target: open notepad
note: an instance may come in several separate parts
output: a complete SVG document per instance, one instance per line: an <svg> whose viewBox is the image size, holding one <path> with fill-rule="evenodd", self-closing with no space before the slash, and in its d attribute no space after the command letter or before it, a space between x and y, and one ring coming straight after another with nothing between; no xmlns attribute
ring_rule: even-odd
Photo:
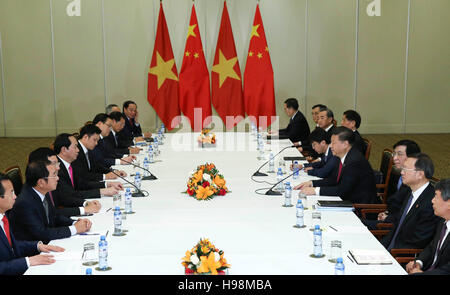
<svg viewBox="0 0 450 295"><path fill-rule="evenodd" d="M353 250L349 250L349 252L354 259L355 259L356 263L361 265L368 264L392 264L392 258L388 253L387 255L384 251L378 250L371 250L355 249Z"/></svg>

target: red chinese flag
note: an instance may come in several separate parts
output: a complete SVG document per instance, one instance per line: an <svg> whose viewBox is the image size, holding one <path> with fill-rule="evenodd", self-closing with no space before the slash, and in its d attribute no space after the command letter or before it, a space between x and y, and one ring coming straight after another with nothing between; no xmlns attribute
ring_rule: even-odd
<svg viewBox="0 0 450 295"><path fill-rule="evenodd" d="M180 123L180 114L178 93L178 75L173 53L168 30L162 5L161 2L157 30L153 53L148 76L148 100L155 110L159 117L170 131Z"/></svg>
<svg viewBox="0 0 450 295"><path fill-rule="evenodd" d="M202 45L195 8L193 4L188 31L183 61L180 73L180 106L183 113L190 121L191 127L194 131L198 131L210 124L212 112L211 110L209 72L208 71ZM195 118L199 122L194 122ZM194 115L195 108L197 110ZM210 118L205 121L208 116ZM201 117L200 111L201 108Z"/></svg>
<svg viewBox="0 0 450 295"><path fill-rule="evenodd" d="M237 123L245 117L245 112L242 89L241 74L234 41L231 25L229 18L226 2L224 2L224 5L214 61L211 74L212 84L212 102L217 112L225 124L227 129L233 128Z"/></svg>
<svg viewBox="0 0 450 295"><path fill-rule="evenodd" d="M274 122L276 113L274 89L274 82L273 71L270 57L261 16L258 3L256 10L251 36L248 55L244 75L244 87L245 109L248 116L254 117L257 121L257 125L266 128Z"/></svg>

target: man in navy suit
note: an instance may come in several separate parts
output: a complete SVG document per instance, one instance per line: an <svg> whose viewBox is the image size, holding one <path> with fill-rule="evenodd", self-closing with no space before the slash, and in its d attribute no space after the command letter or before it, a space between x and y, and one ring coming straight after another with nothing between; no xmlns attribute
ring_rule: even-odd
<svg viewBox="0 0 450 295"><path fill-rule="evenodd" d="M300 169L304 166L307 173L312 176L316 176L321 178L325 178L331 175L333 171L337 166L339 161L338 157L334 156L331 150L330 143L327 139L326 133L322 128L317 128L309 135L309 140L312 144L312 148L320 155L320 159L318 159L313 162L302 165L300 163Z"/></svg>
<svg viewBox="0 0 450 295"><path fill-rule="evenodd" d="M58 214L51 202L48 193L55 190L58 182L58 172L54 164L48 161L39 161L28 164L26 171L26 182L22 190L18 199L15 203L9 214L13 232L17 239L31 241L40 240L46 243L52 240L71 237L73 235L86 232L91 228L91 221L87 219L79 219L75 221L65 216Z"/></svg>
<svg viewBox="0 0 450 295"><path fill-rule="evenodd" d="M307 195L338 196L344 200L348 200L354 203L375 203L377 199L376 192L375 178L374 173L368 161L359 151L352 147L354 140L354 135L352 131L345 127L341 126L335 128L332 133L331 140L331 147L333 154L340 158L338 165L338 169L334 169L330 177L323 179L304 182L293 189L300 189Z"/></svg>
<svg viewBox="0 0 450 295"><path fill-rule="evenodd" d="M450 238L449 234L450 230L450 179L443 179L435 185L435 195L432 201L434 212L435 215L442 218L439 223L433 239L424 250L419 255L416 260L409 263L406 267L407 272L410 274L418 273L444 275L450 275Z"/></svg>
<svg viewBox="0 0 450 295"><path fill-rule="evenodd" d="M360 127L361 121L361 116L356 111L352 110L348 110L343 113L343 115L341 125L350 129L354 132L355 138L354 147L358 150L364 155L365 155L367 147L366 143L365 143L357 129Z"/></svg>
<svg viewBox="0 0 450 295"><path fill-rule="evenodd" d="M133 139L136 141L142 141L146 138L150 138L152 133L142 133L142 129L138 120L138 113L137 106L135 102L130 100L128 100L123 103L123 114L125 118L125 124L124 128L120 131L119 136L121 142L124 147L129 147L133 145Z"/></svg>
<svg viewBox="0 0 450 295"><path fill-rule="evenodd" d="M6 175L0 173L0 275L19 275L24 273L30 266L41 265L48 265L54 263L53 255L39 255L40 252L48 252L52 251L57 252L61 252L66 249L56 246L46 245L41 242L32 241L24 241L16 240L11 230L11 225L5 213L13 207L16 197L12 183Z"/></svg>
<svg viewBox="0 0 450 295"><path fill-rule="evenodd" d="M108 151L110 155L114 157L118 157L122 158L125 154L137 154L140 152L140 148L130 146L134 144L131 138L131 145L129 140L124 140L122 132L125 128L127 120L127 117L123 114L119 112L112 112L109 116L112 120L112 125L110 134L105 138L105 144L109 144Z"/></svg>
<svg viewBox="0 0 450 295"><path fill-rule="evenodd" d="M300 142L299 145L308 145L308 137L310 133L310 129L307 121L304 115L299 109L299 105L297 99L293 98L288 98L284 103L284 110L286 114L290 117L289 123L287 127L278 131L279 139L289 139L293 142Z"/></svg>

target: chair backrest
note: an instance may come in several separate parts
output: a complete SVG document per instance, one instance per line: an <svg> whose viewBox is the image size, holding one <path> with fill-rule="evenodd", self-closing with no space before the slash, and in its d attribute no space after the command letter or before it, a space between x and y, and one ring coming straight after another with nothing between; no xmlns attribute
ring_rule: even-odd
<svg viewBox="0 0 450 295"><path fill-rule="evenodd" d="M364 138L362 138L366 144L365 158L368 160L370 155L372 143L373 142L368 139Z"/></svg>
<svg viewBox="0 0 450 295"><path fill-rule="evenodd" d="M383 183L386 183L386 185L389 181L390 176L392 168L393 163L392 150L388 149L384 149L382 153L381 159L380 170L383 173L384 179Z"/></svg>
<svg viewBox="0 0 450 295"><path fill-rule="evenodd" d="M434 186L432 187L435 187L436 183L440 181L440 179L433 177L430 179L430 183Z"/></svg>
<svg viewBox="0 0 450 295"><path fill-rule="evenodd" d="M19 166L13 166L6 169L5 169L4 173L11 179L16 196L17 195L19 195L23 185L23 180L20 168Z"/></svg>

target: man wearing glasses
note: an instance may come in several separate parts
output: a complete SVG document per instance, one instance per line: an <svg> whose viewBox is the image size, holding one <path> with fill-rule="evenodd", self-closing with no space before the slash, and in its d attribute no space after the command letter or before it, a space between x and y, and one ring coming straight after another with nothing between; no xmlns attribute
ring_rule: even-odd
<svg viewBox="0 0 450 295"><path fill-rule="evenodd" d="M26 183L12 209L9 215L9 219L13 225L13 231L14 235L18 240L33 241L40 240L47 244L51 240L67 238L78 233L83 233L90 230L91 226L91 221L87 219L79 219L75 221L65 216L58 214L53 206L48 193L55 190L59 179L56 166L48 161L39 161L28 164L26 171Z"/></svg>
<svg viewBox="0 0 450 295"><path fill-rule="evenodd" d="M388 235L384 237L381 242L389 251L394 248L423 249L432 240L439 219L434 213L431 201L435 194L434 187L430 184L429 179L433 176L434 170L434 166L430 157L422 153L414 154L407 158L403 165L401 173L402 179L404 184L410 188L405 191L404 201L401 208L392 218L394 226Z"/></svg>

